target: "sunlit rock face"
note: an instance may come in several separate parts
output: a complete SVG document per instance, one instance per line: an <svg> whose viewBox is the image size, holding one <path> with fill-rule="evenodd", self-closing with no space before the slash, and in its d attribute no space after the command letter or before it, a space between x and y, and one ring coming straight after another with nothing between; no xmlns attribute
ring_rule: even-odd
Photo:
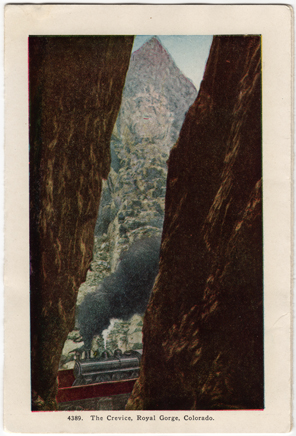
<svg viewBox="0 0 296 436"><path fill-rule="evenodd" d="M137 239L149 237L160 237L163 225L168 156L179 134L186 112L197 96L196 89L189 79L184 76L158 39L154 37L132 54L123 92L122 102L118 117L112 135L111 142L112 170L104 187L95 233L98 237L105 233L108 234L111 263L111 272L115 270L122 250L126 249Z"/></svg>
<svg viewBox="0 0 296 436"><path fill-rule="evenodd" d="M198 95L196 89L192 82L184 76L170 55L156 37L149 40L140 48L132 54L123 95L121 107L116 125L118 131L122 137L130 134L135 142L155 141L161 139L163 146L172 146L177 138L184 119L185 113Z"/></svg>
<svg viewBox="0 0 296 436"><path fill-rule="evenodd" d="M102 178L107 178L110 167L110 139L118 113L134 37L29 37L30 71L30 247L31 269L31 344L33 409L51 409L55 407L56 379L61 350L68 333L73 328L76 298L79 286L83 282L92 257L94 231L100 199Z"/></svg>
<svg viewBox="0 0 296 436"><path fill-rule="evenodd" d="M204 409L260 409L264 407L263 383L263 321L261 155L261 57L260 36L222 36L214 38L199 95L188 112L176 145L170 153L165 206L165 215L159 272L144 320L143 335L144 348L141 373L127 406L128 409L165 410Z"/></svg>

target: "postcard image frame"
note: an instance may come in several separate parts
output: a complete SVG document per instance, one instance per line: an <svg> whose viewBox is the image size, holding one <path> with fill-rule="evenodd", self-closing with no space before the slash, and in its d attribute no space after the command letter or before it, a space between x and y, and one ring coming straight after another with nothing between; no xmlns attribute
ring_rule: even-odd
<svg viewBox="0 0 296 436"><path fill-rule="evenodd" d="M154 260L154 246L151 249L151 241L155 236L161 237L159 274L144 318L143 337L145 338L140 379L136 383L131 399L121 416L110 402L101 403L104 409L79 410L81 418L72 420L76 423L71 431L97 432L94 423L97 415L104 432L196 432L197 421L203 432L232 431L228 416L239 430L246 425L249 431L290 431L290 400L291 389L288 375L290 366L290 343L281 339L290 332L290 315L283 318L280 314L290 313L290 253L291 253L291 115L289 102L291 98L291 77L288 75L291 67L291 26L281 32L283 42L290 48L283 54L280 41L275 41L271 30L271 22L278 22L279 18L291 24L291 12L287 6L120 6L121 18L119 19L117 31L109 21L115 8L112 5L86 8L75 6L43 6L39 9L33 6L6 7L6 31L9 36L21 12L29 10L28 19L8 44L6 54L7 95L11 98L14 89L22 89L20 95L21 122L17 129L11 128L15 119L12 109L16 110L15 105L8 105L6 111L7 192L11 194L7 204L7 211L13 204L18 204L18 211L26 217L26 231L23 231L16 220L7 219L6 302L9 315L16 301L23 302L24 310L14 325L19 326L21 322L30 325L28 260L29 201L35 201L36 216L31 215L31 249L34 241L34 250L31 250L31 275L42 273L48 279L51 273L58 284L50 289L51 277L45 287L40 287L40 275L35 285L39 292L31 309L31 321L36 320L34 331L38 334L30 338L32 347L30 352L29 330L20 335L27 359L23 369L27 382L19 394L25 400L19 403L26 417L23 429L40 432L42 421L49 419L42 411L55 409L51 401L54 393L48 394L48 402L41 395L35 397L35 406L40 405L32 412L30 403L30 358L34 361L38 355L36 368L43 374L41 386L55 386L51 379L55 372L45 370L50 368L50 347L47 350L35 339L38 335L48 341L50 336L43 328L50 316L50 329L56 339L51 346L62 350L67 334L64 328L73 317L76 301L69 291L66 304L60 288L77 289L83 281L93 256L90 228L95 228L97 217L93 204L98 206L98 198L111 189L112 202L103 204L105 214L115 213L113 223L104 234L114 237L102 241L100 235L94 243L109 244L113 256L104 273L106 278L98 293L95 281L86 293L94 307L95 301L102 300L103 290L111 289L115 282L116 293L119 286L129 273L126 268L130 261L134 267L140 259L142 247L136 242L147 236L150 246L145 246L145 253L149 252ZM175 18L179 12L189 19L191 13L199 23L200 31L189 33L189 35L215 35L202 87L180 125L180 132L175 139L173 128L179 122L171 123L170 138L176 145L167 146L171 149L168 162L168 179L165 197L163 197L164 229L162 235L152 229L160 229L149 201L154 201L154 208L162 206L154 190L161 189L157 174L167 170L160 169L163 163L157 160L150 165L142 159L141 178L146 175L150 186L143 187L135 178L139 197L132 200L135 202L133 211L124 203L126 198L124 189L117 198L110 185L120 183L118 174L129 175L129 169L141 166L141 160L133 162L133 141L131 131L139 140L139 131L147 126L146 134L140 138L147 151L151 147L151 157L159 141L165 143L166 137L159 140L158 128L161 119L165 116L162 111L170 102L167 96L160 98L157 88L150 86L150 94L132 99L132 88L129 95L117 97L122 91L126 72L117 80L120 70L127 72L130 54L124 60L124 46L133 44L129 35L188 35L184 28L176 26ZM262 44L262 52L259 44L259 61L262 60L263 241L264 240L264 258L250 241L260 238L250 223L259 219L261 189L255 174L261 171L261 147L258 155L253 149L242 155L242 163L236 160L240 131L235 129L239 122L230 124L243 109L240 103L247 92L247 85L252 73L243 74L237 79L241 90L239 100L233 103L233 111L230 117L225 111L215 112L215 106L222 108L227 101L222 89L212 81L215 70L209 70L214 63L219 71L219 62L223 64L219 73L220 80L223 81L223 72L234 81L238 70L243 70L246 60L239 61L239 51L229 40L256 41L258 38ZM223 310L217 312L221 331L226 328L227 335L213 335L211 320L218 306L240 307L241 297L238 299L229 290L231 287L246 289L260 270L264 272L264 353L265 398L240 407L239 388L234 403L229 393L236 390L231 380L241 380L223 354L223 337L228 337L232 324L237 336L228 351L235 359L240 348L239 338L246 343L252 335L258 339L258 331L252 331L252 323L246 323L252 311L259 313L258 292L254 291L246 305L251 311L229 312L228 325L226 319L223 325ZM31 63L30 77L30 140L32 148L34 143L39 144L30 157L31 194L27 193L20 202L19 193L12 195L14 183L11 168L17 169L28 187L27 152L21 147L21 140L29 126L25 116L29 113L25 102L28 95L25 87L25 41L28 36L43 43L31 44L31 62L34 57L40 61ZM90 59L107 64L115 55L117 66L108 72L108 78L102 69L92 77L90 63L86 59L83 68L76 70L76 60L85 42ZM87 122L84 123L84 139L81 140L75 129L79 126L81 102L73 112L72 97L87 94ZM112 304L104 299L105 311L109 318L120 318L121 315L125 322L130 313L118 314L120 304L127 308L125 295L116 294ZM256 108L256 98L252 102L252 111L242 115L242 126L249 115L254 123L240 143L250 140L250 145L256 142L250 138L258 132L260 137L261 118L258 125L254 113L261 113L261 107ZM83 86L83 79L69 86L69 94L63 85L63 68L58 75L56 71L65 60L69 69L66 75L75 77L76 72L89 80L90 92ZM124 147L130 150L130 156L123 156L119 151L119 134L122 134L126 121L121 113L121 125L116 120L123 101L126 115L133 126L124 132ZM198 158L194 151L193 137L216 148L215 161L210 162L203 148ZM76 18L79 12L88 17L89 28L86 32L75 20L65 24L62 33L62 19L67 10ZM90 161L86 160L82 164L88 168L89 180L95 180L95 184L86 183L85 188L78 168L87 153L78 158L80 146L83 150L90 149ZM216 116L225 129L226 156L217 148L220 140L217 128L213 127L213 133L208 132ZM263 368L263 363L259 363L258 369L250 356L253 353L246 352L239 369L243 373L243 365L257 376L259 367ZM60 411L55 419L59 426L51 431L69 432L70 420L66 420L66 411ZM6 424L9 429L19 429L9 413L13 401L6 388ZM21 339L11 333L13 324L8 315L6 316L7 347ZM252 72L259 67L256 79L262 74L254 53L244 46ZM54 46L58 40L78 41L79 50L71 52L71 46L62 49ZM100 12L100 37L93 37L94 23L89 11ZM18 254L22 272L12 280L13 252L26 254ZM111 140L111 152L128 167L114 169L114 159L111 162L107 144ZM166 367L165 376L154 372L154 379L149 371L154 358L159 368ZM5 383L17 383L18 377L13 378L8 364L9 356L5 368ZM205 243L205 253L195 263L192 248L198 244L201 252ZM68 276L68 283L62 281L62 269L67 265L73 269L74 273ZM13 53L20 53L17 76L12 67ZM202 362L191 383L188 368L193 368L197 361ZM96 95L98 84L105 90L109 82L110 88L101 100ZM207 374L202 372L207 367L200 356L211 356L211 368ZM136 279L137 284L141 281L141 290L146 286L142 279L148 273L145 267ZM204 283L200 296L192 294L198 280ZM101 122L103 110L112 111L110 122ZM236 270L240 268L240 277L246 277L236 283L235 275L231 274L231 264ZM202 197L198 197L206 188L212 197L203 204ZM11 145L14 139L20 145L20 155L15 159L15 149ZM57 191L70 193L63 206ZM238 14L241 23L229 23L230 14ZM75 262L62 251L66 248L76 254ZM63 168L68 168L59 179L56 175L63 159ZM166 395L161 397L158 378L166 388ZM208 110L212 119L205 129L201 121L207 119ZM233 73L229 68L234 58L239 66ZM192 394L191 385L194 384L204 394ZM243 313L244 326L239 331L240 320L236 313ZM176 369L180 370L180 381L170 376ZM215 23L205 27L206 17L212 16ZM280 367L284 369L275 384L274 375ZM245 189L250 182L248 194L244 197L238 185ZM232 183L235 174L244 174L243 179ZM188 246L189 258L178 256ZM222 383L217 374L227 371L227 376ZM146 221L142 226L134 228L136 219ZM102 44L98 51L93 40L100 38ZM224 213L223 230L216 224ZM195 181L189 171L199 167ZM18 288L23 288L23 282L27 291L22 293L18 301ZM162 27L161 19L168 13L168 23ZM67 236L62 224L64 221L71 230ZM129 250L135 244L136 262ZM96 168L97 157L93 160L94 150L101 155ZM10 236L13 225L19 238ZM143 18L143 30L141 32L137 20ZM127 115L127 108L134 104L138 105ZM167 312L164 309L171 295L172 300ZM225 301L221 296L228 288L229 294ZM37 24L37 17L43 17L43 26ZM190 119L198 115L198 120L190 126ZM130 330L124 341L131 341L132 333ZM126 19L131 14L131 26L126 26ZM115 40L119 41L121 34L120 49L116 49ZM141 203L135 218L136 201ZM67 122L71 119L69 135L67 136ZM261 332L263 336L262 304L261 306ZM158 117L150 115L152 105ZM60 144L67 143L66 155ZM39 309L44 321L35 316ZM277 355L281 354L287 357L280 362ZM250 399L255 391L250 383ZM62 329L65 332L60 336L54 332ZM206 181L207 173L211 172L211 181ZM196 29L194 20L190 20L193 31ZM280 148L285 151L275 160ZM224 398L217 400L214 407L211 398ZM284 141L280 132L286 131L286 138ZM272 139L281 138L281 146ZM44 362L40 365L40 355L44 354ZM61 223L56 234L55 222ZM75 276L75 271L81 268L80 276ZM223 59L223 42L227 48ZM141 123L138 123L138 114L142 113ZM167 280L170 269L173 280ZM138 292L137 286L127 292ZM215 356L212 350L222 348ZM268 15L269 21L263 18L263 12ZM209 264L216 266L206 272ZM235 201L235 189L240 193ZM224 267L222 259L224 255L227 259ZM157 330L157 322L159 319L161 330ZM276 92L276 88L280 89L282 98ZM94 135L101 137L97 144ZM197 12L205 19L197 19ZM52 62L58 52L57 63ZM105 180L101 192L101 178ZM263 385L263 374L258 376ZM175 310L173 301L179 301ZM229 386L223 395L223 386ZM174 232L174 222L179 232ZM243 267L249 265L247 274ZM221 17L225 18L225 23L221 24ZM197 301L191 305L185 301ZM280 61L275 61L275 52ZM93 270L93 275L102 271ZM77 93L71 92L79 86ZM71 189L76 191L72 198ZM246 19L252 17L252 24ZM183 152L187 146L188 155ZM169 25L174 31L168 32ZM152 167L153 175L148 176ZM195 412L190 414L187 411L191 409ZM51 68L46 69L46 61ZM135 149L139 155L141 148ZM66 219L58 211L64 212ZM260 268L260 258L264 262ZM215 170L218 175L215 183ZM110 308L117 307L114 313ZM200 320L197 328L194 323ZM130 242L125 246L123 240ZM94 174L100 174L100 180ZM227 203L227 194L231 200ZM197 228L203 228L203 234ZM168 300L162 300L164 294ZM181 170L183 164L186 171Z"/></svg>

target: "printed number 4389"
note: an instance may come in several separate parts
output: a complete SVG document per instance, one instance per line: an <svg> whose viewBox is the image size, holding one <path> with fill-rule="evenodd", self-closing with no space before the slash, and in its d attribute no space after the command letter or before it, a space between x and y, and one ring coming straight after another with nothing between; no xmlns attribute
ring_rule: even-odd
<svg viewBox="0 0 296 436"><path fill-rule="evenodd" d="M74 415L76 416L68 416L68 417L67 419L72 421L76 420L74 421L78 421L82 420L82 417L78 415Z"/></svg>

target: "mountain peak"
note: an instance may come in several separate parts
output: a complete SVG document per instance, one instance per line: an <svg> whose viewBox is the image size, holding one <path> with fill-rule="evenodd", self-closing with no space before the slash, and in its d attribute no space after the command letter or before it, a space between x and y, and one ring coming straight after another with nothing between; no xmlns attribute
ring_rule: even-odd
<svg viewBox="0 0 296 436"><path fill-rule="evenodd" d="M146 41L138 50L136 50L133 54L133 56L136 56L146 54L150 55L148 54L158 55L160 54L165 55L170 58L170 56L164 48L159 39L155 36Z"/></svg>
<svg viewBox="0 0 296 436"><path fill-rule="evenodd" d="M146 45L147 43L147 47L149 45L151 47L159 48L164 49L159 39L155 36L153 37L146 42L142 47Z"/></svg>
<svg viewBox="0 0 296 436"><path fill-rule="evenodd" d="M132 54L129 69L127 74L127 78L134 77L133 81L139 82L139 80L147 83L148 77L150 82L158 82L153 85L157 88L161 87L163 83L171 80L170 77L182 77L182 81L188 82L189 87L195 92L197 92L192 82L184 76L176 64L168 51L166 50L157 36L153 36L148 40L137 50Z"/></svg>

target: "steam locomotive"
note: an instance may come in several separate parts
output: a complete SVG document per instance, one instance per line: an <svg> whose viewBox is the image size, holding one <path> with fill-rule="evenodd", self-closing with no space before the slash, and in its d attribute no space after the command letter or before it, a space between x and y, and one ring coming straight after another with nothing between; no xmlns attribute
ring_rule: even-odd
<svg viewBox="0 0 296 436"><path fill-rule="evenodd" d="M76 361L74 367L74 374L75 380L72 386L80 386L84 385L112 381L122 380L138 378L141 359L141 353L133 350L122 353L121 349L116 349L112 357L107 351L103 352L100 358L90 358L90 351L85 351L85 358L81 361L79 356L76 356Z"/></svg>

